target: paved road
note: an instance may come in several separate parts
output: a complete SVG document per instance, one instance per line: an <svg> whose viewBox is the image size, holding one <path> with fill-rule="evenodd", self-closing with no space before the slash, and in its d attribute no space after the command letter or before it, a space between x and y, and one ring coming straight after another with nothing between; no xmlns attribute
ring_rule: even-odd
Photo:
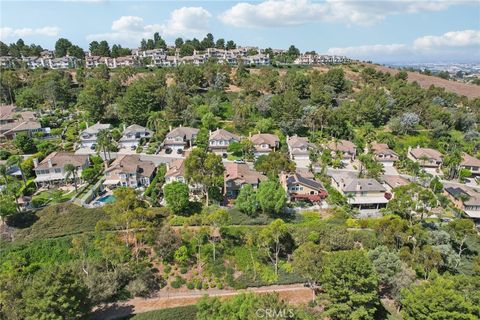
<svg viewBox="0 0 480 320"><path fill-rule="evenodd" d="M312 298L312 291L301 284L293 284L291 285L278 285L254 288L249 288L245 290L222 290L216 289L184 291L173 291L163 290L159 292L158 296L146 299L142 298L136 298L122 302L103 305L96 310L90 318L94 320L111 320L130 315L140 313L167 308L190 305L194 304L201 298L207 294L212 297L229 297L237 295L243 292L265 293L278 292L281 298L297 304L306 303Z"/></svg>

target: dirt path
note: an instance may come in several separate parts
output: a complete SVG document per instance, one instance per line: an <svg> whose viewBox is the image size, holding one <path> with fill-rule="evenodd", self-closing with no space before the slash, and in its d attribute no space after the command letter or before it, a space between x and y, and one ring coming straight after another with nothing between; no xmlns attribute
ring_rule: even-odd
<svg viewBox="0 0 480 320"><path fill-rule="evenodd" d="M250 288L243 290L220 290L216 289L204 290L178 291L160 291L158 296L146 299L142 298L136 298L122 302L103 305L94 312L90 319L99 320L111 320L130 315L140 313L161 309L195 304L199 299L205 295L212 297L228 298L244 292L266 293L277 292L281 298L295 304L307 303L311 299L312 291L301 284L293 284L291 285L278 285L254 288Z"/></svg>

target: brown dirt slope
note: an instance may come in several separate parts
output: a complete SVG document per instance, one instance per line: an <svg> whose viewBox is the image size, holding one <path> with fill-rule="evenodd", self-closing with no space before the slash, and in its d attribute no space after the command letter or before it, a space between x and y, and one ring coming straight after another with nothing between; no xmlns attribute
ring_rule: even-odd
<svg viewBox="0 0 480 320"><path fill-rule="evenodd" d="M440 87L445 89L446 91L455 93L461 96L465 96L470 99L480 97L480 86L447 80L443 79L433 76L424 75L416 72L408 72L408 81L412 82L416 81L422 88L427 88L433 85L436 87ZM397 74L399 70L394 69L382 66L373 65L371 66L383 72L387 72L393 75Z"/></svg>

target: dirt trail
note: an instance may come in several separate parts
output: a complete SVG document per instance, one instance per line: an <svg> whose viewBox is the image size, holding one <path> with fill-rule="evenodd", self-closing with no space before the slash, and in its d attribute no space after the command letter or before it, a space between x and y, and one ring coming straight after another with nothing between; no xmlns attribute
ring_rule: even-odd
<svg viewBox="0 0 480 320"><path fill-rule="evenodd" d="M243 290L221 290L217 289L184 291L172 290L160 291L156 297L148 298L135 298L122 302L103 305L94 312L91 319L98 320L111 320L130 315L140 313L161 309L195 304L199 299L205 295L213 297L228 298L239 294L243 292L267 293L278 292L281 298L295 304L299 304L308 303L312 295L312 291L301 284L294 284L290 285L278 285L254 288L250 288Z"/></svg>

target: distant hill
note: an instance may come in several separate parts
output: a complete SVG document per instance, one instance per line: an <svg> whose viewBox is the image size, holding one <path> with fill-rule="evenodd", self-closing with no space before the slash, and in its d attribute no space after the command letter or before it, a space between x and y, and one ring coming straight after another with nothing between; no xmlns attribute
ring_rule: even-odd
<svg viewBox="0 0 480 320"><path fill-rule="evenodd" d="M408 71L408 81L412 82L416 81L422 88L427 88L432 85L443 88L447 91L455 93L461 96L465 96L470 99L480 97L480 86L447 80L438 77L421 74L417 72L412 72ZM399 70L387 67L375 65L370 65L373 67L383 72L387 72L393 75L397 74Z"/></svg>

